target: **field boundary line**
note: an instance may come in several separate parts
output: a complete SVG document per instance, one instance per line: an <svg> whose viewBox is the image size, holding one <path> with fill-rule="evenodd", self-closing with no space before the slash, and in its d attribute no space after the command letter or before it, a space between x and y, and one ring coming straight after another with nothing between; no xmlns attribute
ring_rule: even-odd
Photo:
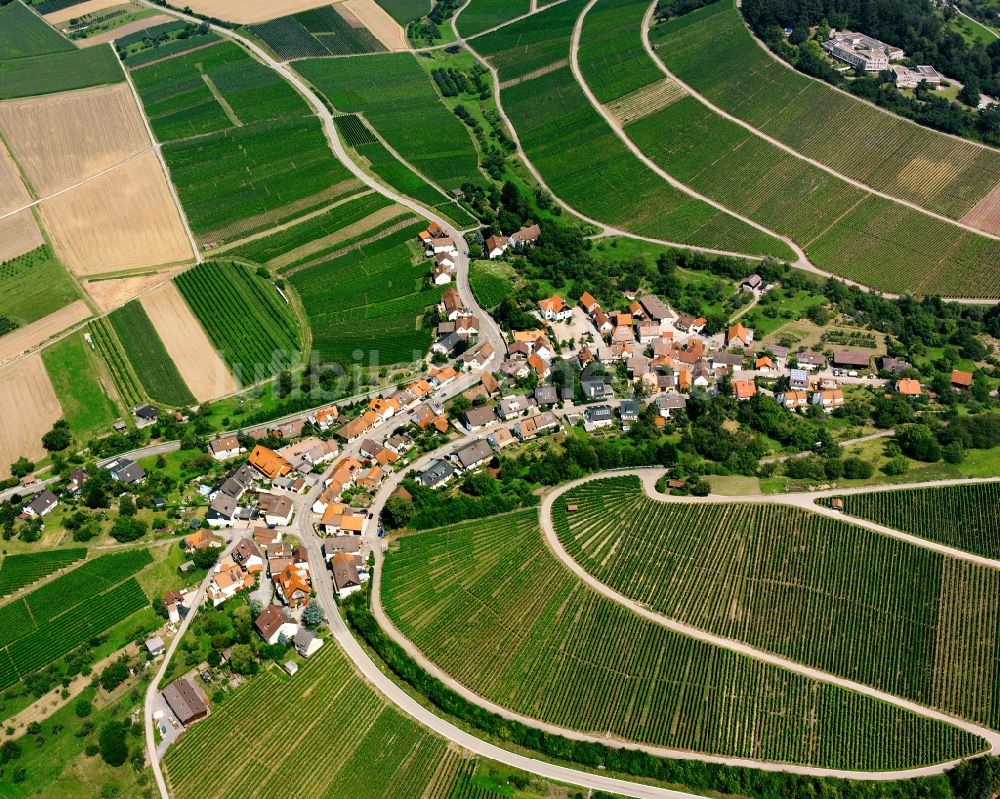
<svg viewBox="0 0 1000 799"><path fill-rule="evenodd" d="M656 4L654 0L643 20L641 35L644 48L664 74L676 82L710 110L787 153L855 187L871 194L904 206L930 217L989 239L1000 241L1000 237L925 208L913 202L894 196L848 176L817 160L803 154L721 108L681 79L669 69L653 47L649 38L649 33ZM750 30L749 35L774 59L780 61ZM872 104L876 108L896 119L904 119ZM905 120L925 130L932 130L909 120ZM959 137L952 137L964 142L970 141ZM797 74L803 74L782 63ZM857 100L854 96L844 92L847 96ZM991 300L989 304L994 304L997 300ZM820 81L825 87L830 85Z"/></svg>
<svg viewBox="0 0 1000 799"><path fill-rule="evenodd" d="M221 107L229 120L235 127L240 128L245 125L239 118L232 107L218 89L211 77L206 73L201 73L201 78L216 101Z"/></svg>
<svg viewBox="0 0 1000 799"><path fill-rule="evenodd" d="M729 208L720 202L698 192L675 178L650 159L632 140L614 117L596 97L583 76L579 63L579 52L583 26L586 16L600 0L590 0L576 19L570 43L570 66L574 78L594 110L598 112L620 141L648 168L674 188L744 223L765 234L785 243L797 255L796 266L812 265L804 251L795 241ZM645 17L642 27L645 31ZM650 8L655 9L656 2Z"/></svg>
<svg viewBox="0 0 1000 799"><path fill-rule="evenodd" d="M129 67L126 62L121 64L126 73L133 71L139 70L170 60L179 56L184 56L219 44L223 41L220 37L219 41L209 42L190 49L170 54L157 59L146 62ZM169 10L164 10L164 12L169 14Z"/></svg>

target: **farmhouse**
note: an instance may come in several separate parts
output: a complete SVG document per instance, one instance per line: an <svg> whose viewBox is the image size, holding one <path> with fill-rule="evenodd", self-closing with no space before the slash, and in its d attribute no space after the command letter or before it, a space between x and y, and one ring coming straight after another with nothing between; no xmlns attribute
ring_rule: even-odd
<svg viewBox="0 0 1000 799"><path fill-rule="evenodd" d="M166 686L162 693L163 698L180 723L185 726L204 717L208 714L208 707L200 692L191 681L183 677Z"/></svg>
<svg viewBox="0 0 1000 799"><path fill-rule="evenodd" d="M801 369L812 371L819 369L825 368L827 363L826 358L820 353L809 351L806 351L795 354L796 365Z"/></svg>
<svg viewBox="0 0 1000 799"><path fill-rule="evenodd" d="M848 351L835 351L833 358L833 364L835 367L860 370L865 370L869 368L870 358L867 353Z"/></svg>
<svg viewBox="0 0 1000 799"><path fill-rule="evenodd" d="M670 309L659 297L650 294L640 298L639 301L648 319L662 322L672 319L676 316Z"/></svg>
<svg viewBox="0 0 1000 799"><path fill-rule="evenodd" d="M270 605L264 609L255 622L256 629L267 644L272 645L279 643L282 636L290 640L297 632L298 626L281 606L275 605Z"/></svg>
<svg viewBox="0 0 1000 799"><path fill-rule="evenodd" d="M952 370L950 381L953 388L958 389L965 389L971 387L973 380L973 376L971 372L958 370Z"/></svg>
<svg viewBox="0 0 1000 799"><path fill-rule="evenodd" d="M730 346L740 346L747 347L753 340L753 331L746 328L740 323L736 323L727 329L726 338L726 344Z"/></svg>

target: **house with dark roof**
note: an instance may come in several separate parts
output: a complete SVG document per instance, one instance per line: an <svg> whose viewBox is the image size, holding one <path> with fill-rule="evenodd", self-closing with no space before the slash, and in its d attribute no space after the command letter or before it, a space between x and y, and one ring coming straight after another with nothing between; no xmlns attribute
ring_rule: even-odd
<svg viewBox="0 0 1000 799"><path fill-rule="evenodd" d="M483 405L469 408L462 412L461 416L463 424L468 430L473 432L498 421L497 416L492 407Z"/></svg>
<svg viewBox="0 0 1000 799"><path fill-rule="evenodd" d="M163 699L182 725L186 726L208 715L208 706L204 698L194 684L185 676L169 684L162 692Z"/></svg>
<svg viewBox="0 0 1000 799"><path fill-rule="evenodd" d="M462 448L456 453L456 457L462 469L466 471L473 469L489 460L493 456L493 451L489 444L486 440L478 440Z"/></svg>
<svg viewBox="0 0 1000 799"><path fill-rule="evenodd" d="M129 458L123 456L108 463L105 467L109 472L114 480L127 484L138 484L145 480L146 474L144 470L135 462Z"/></svg>
<svg viewBox="0 0 1000 799"><path fill-rule="evenodd" d="M255 622L255 627L267 644L272 645L279 643L282 636L290 641L298 630L298 625L287 613L283 607L272 604L263 610Z"/></svg>
<svg viewBox="0 0 1000 799"><path fill-rule="evenodd" d="M44 490L39 494L30 502L24 506L23 513L32 518L41 518L50 512L59 504L56 496L51 490Z"/></svg>
<svg viewBox="0 0 1000 799"><path fill-rule="evenodd" d="M455 468L446 460L435 460L417 477L417 481L426 487L431 488L435 488L445 484L455 475Z"/></svg>

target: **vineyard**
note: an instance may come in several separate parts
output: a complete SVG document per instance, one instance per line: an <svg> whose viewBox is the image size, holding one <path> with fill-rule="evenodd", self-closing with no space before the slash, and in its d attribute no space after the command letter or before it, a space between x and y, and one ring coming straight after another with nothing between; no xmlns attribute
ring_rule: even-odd
<svg viewBox="0 0 1000 799"><path fill-rule="evenodd" d="M529 0L472 0L461 11L458 17L457 24L459 34L464 38L470 37L508 21L518 16L528 13L531 4Z"/></svg>
<svg viewBox="0 0 1000 799"><path fill-rule="evenodd" d="M542 542L535 511L525 511L405 536L385 560L383 593L387 611L402 632L441 668L481 696L542 721L658 746L836 768L887 769L935 762L977 749L982 743L948 726L666 630L589 590L558 564Z"/></svg>
<svg viewBox="0 0 1000 799"><path fill-rule="evenodd" d="M432 330L421 324L425 309L439 301L440 291L427 285L428 268L426 260L415 256L416 246L412 242L425 225L421 220L354 249L344 255L295 273L290 280L302 300L313 335L313 346L323 362L340 364L346 368L354 363L387 364L412 361L422 357L430 346Z"/></svg>
<svg viewBox="0 0 1000 799"><path fill-rule="evenodd" d="M55 93L124 81L123 72L113 49L106 47L92 47L84 49L53 52L35 56L0 61L0 100Z"/></svg>
<svg viewBox="0 0 1000 799"><path fill-rule="evenodd" d="M989 558L1000 559L1000 519L997 509L1000 504L1000 483L986 483L930 488L851 494L842 497L844 513ZM824 505L831 506L831 500L822 500Z"/></svg>
<svg viewBox="0 0 1000 799"><path fill-rule="evenodd" d="M108 368L117 395L126 406L131 407L140 404L144 398L144 391L107 317L94 320L88 327L97 352Z"/></svg>
<svg viewBox="0 0 1000 799"><path fill-rule="evenodd" d="M483 181L478 169L478 155L465 125L443 105L428 74L421 67L412 53L398 53L359 58L307 60L295 63L295 68L324 94L336 109L346 112L360 112L390 146L422 174L447 192L467 181L477 183Z"/></svg>
<svg viewBox="0 0 1000 799"><path fill-rule="evenodd" d="M0 596L7 595L79 560L86 557L87 551L84 547L42 551L34 553L7 555L0 563Z"/></svg>
<svg viewBox="0 0 1000 799"><path fill-rule="evenodd" d="M649 500L632 477L586 483L556 500L552 515L556 533L567 552L602 583L670 618L927 705L947 700L944 710L994 726L1000 721L994 703L972 693L972 685L988 684L990 697L998 677L995 657L963 660L960 669L952 662L953 654L995 639L1000 587L1000 574L832 518L790 507L743 503L690 505ZM952 624L941 608L956 601L967 609L961 624Z"/></svg>
<svg viewBox="0 0 1000 799"><path fill-rule="evenodd" d="M243 797L257 793L262 796L295 796L301 799L348 796L381 799L422 796L442 760L452 759L443 741L428 734L416 723L387 705L385 700L358 677L336 644L329 642L289 680L280 678L268 669L185 733L167 752L165 762L173 794L179 799ZM275 750L276 741L285 741L288 730L295 730L295 746L280 746L280 755ZM205 768L205 763L226 763L226 768ZM259 734L262 729L273 730L279 737ZM436 795L450 798L450 791Z"/></svg>
<svg viewBox="0 0 1000 799"><path fill-rule="evenodd" d="M0 264L0 315L6 317L17 326L29 324L50 314L79 298L79 294L71 278L47 244Z"/></svg>
<svg viewBox="0 0 1000 799"><path fill-rule="evenodd" d="M1000 182L1000 153L915 125L873 107L795 71L771 57L755 43L731 2L718 2L654 28L652 38L667 66L680 78L717 105L796 150L864 183L957 220Z"/></svg>
<svg viewBox="0 0 1000 799"><path fill-rule="evenodd" d="M139 301L133 300L109 314L108 318L138 379L151 399L175 407L181 407L194 404L194 398L167 352L160 338Z"/></svg>
<svg viewBox="0 0 1000 799"><path fill-rule="evenodd" d="M40 55L62 51L70 51L75 49L73 45L21 3L11 3L0 7L0 61Z"/></svg>
<svg viewBox="0 0 1000 799"><path fill-rule="evenodd" d="M663 74L644 49L640 35L643 18L649 6L644 0L600 0L586 15L581 32L579 57L580 69L584 80L601 103L608 104L648 85L662 80Z"/></svg>
<svg viewBox="0 0 1000 799"><path fill-rule="evenodd" d="M248 27L250 32L270 47L282 61L312 56L341 55L381 52L386 49L365 27L354 27L332 6L324 6Z"/></svg>
<svg viewBox="0 0 1000 799"><path fill-rule="evenodd" d="M586 0L567 0L541 13L533 15L530 20L505 26L496 31L477 38L471 44L472 48L490 61L500 74L502 81L523 77L561 61L568 63L570 37L575 21L586 5Z"/></svg>
<svg viewBox="0 0 1000 799"><path fill-rule="evenodd" d="M357 147L361 145L374 143L378 140L357 114L345 114L334 118L334 121L337 129L350 147Z"/></svg>
<svg viewBox="0 0 1000 799"><path fill-rule="evenodd" d="M146 64L196 49L220 40L219 36L211 31L197 32L183 37L169 35L174 31L181 30L186 27L184 22L167 23L116 39L115 45L122 60L130 70Z"/></svg>
<svg viewBox="0 0 1000 799"><path fill-rule="evenodd" d="M133 576L153 560L147 549L135 549L93 559L36 589L24 597L0 607L0 689L5 689L33 671L59 658L145 607L149 601Z"/></svg>
<svg viewBox="0 0 1000 799"><path fill-rule="evenodd" d="M297 324L292 314L272 284L252 273L249 269L235 263L205 262L175 278L176 285L231 371L245 385L250 385L281 370L297 359L302 347Z"/></svg>

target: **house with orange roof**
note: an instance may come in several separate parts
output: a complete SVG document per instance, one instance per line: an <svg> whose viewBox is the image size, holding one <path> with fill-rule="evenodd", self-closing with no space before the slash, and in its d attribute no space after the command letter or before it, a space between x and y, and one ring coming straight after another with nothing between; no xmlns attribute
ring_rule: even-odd
<svg viewBox="0 0 1000 799"><path fill-rule="evenodd" d="M563 321L571 317L573 311L557 294L538 302L539 311L543 319L547 321Z"/></svg>
<svg viewBox="0 0 1000 799"><path fill-rule="evenodd" d="M292 469L291 464L276 452L258 443L254 448L249 457L249 464L267 478L273 480L290 473Z"/></svg>
<svg viewBox="0 0 1000 799"><path fill-rule="evenodd" d="M591 314L596 309L600 307L596 299L588 292L584 292L579 299L579 305L587 314Z"/></svg>
<svg viewBox="0 0 1000 799"><path fill-rule="evenodd" d="M542 358L536 353L532 352L528 358L528 364L532 369L540 380L545 379L550 373L551 369L549 363Z"/></svg>
<svg viewBox="0 0 1000 799"><path fill-rule="evenodd" d="M255 581L254 576L245 572L238 566L234 565L221 570L212 577L207 591L207 595L212 604L217 607L242 590L252 587Z"/></svg>
<svg viewBox="0 0 1000 799"><path fill-rule="evenodd" d="M827 413L831 412L844 404L844 397L842 389L825 390L813 392L811 399L811 404L819 406Z"/></svg>
<svg viewBox="0 0 1000 799"><path fill-rule="evenodd" d="M742 401L747 400L756 395L757 392L755 383L750 380L737 380L732 382L733 394L738 401Z"/></svg>
<svg viewBox="0 0 1000 799"><path fill-rule="evenodd" d="M951 374L951 384L953 388L960 389L965 389L971 387L973 380L973 375L971 372L958 370L953 370Z"/></svg>
<svg viewBox="0 0 1000 799"><path fill-rule="evenodd" d="M769 372L774 369L774 361L768 356L762 356L755 359L754 367L756 371Z"/></svg>
<svg viewBox="0 0 1000 799"><path fill-rule="evenodd" d="M747 347L753 340L753 331L744 327L741 323L737 323L729 327L726 334L726 342L727 346L740 346Z"/></svg>
<svg viewBox="0 0 1000 799"><path fill-rule="evenodd" d="M306 573L292 565L287 565L274 576L276 595L288 606L293 609L304 606L309 601L311 590Z"/></svg>
<svg viewBox="0 0 1000 799"><path fill-rule="evenodd" d="M447 365L440 368L433 368L429 370L428 375L430 383L439 387L445 385L459 376L453 366Z"/></svg>
<svg viewBox="0 0 1000 799"><path fill-rule="evenodd" d="M901 378L896 381L895 386L897 393L904 396L913 397L917 397L922 394L922 390L918 380L910 378Z"/></svg>
<svg viewBox="0 0 1000 799"><path fill-rule="evenodd" d="M775 395L775 400L787 410L798 410L806 408L809 403L809 396L806 391L796 390L788 390L790 391L781 392Z"/></svg>
<svg viewBox="0 0 1000 799"><path fill-rule="evenodd" d="M313 423L322 431L328 430L339 416L339 411L336 406L329 406L315 412L312 418Z"/></svg>

